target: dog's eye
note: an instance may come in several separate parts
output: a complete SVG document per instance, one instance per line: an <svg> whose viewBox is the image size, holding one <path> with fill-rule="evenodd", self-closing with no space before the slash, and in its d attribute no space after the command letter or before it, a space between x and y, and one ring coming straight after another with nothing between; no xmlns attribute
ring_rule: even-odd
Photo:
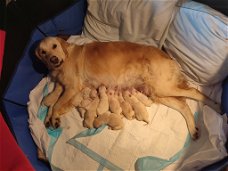
<svg viewBox="0 0 228 171"><path fill-rule="evenodd" d="M52 48L54 49L58 46L56 44L53 44Z"/></svg>
<svg viewBox="0 0 228 171"><path fill-rule="evenodd" d="M46 51L42 50L41 53L45 55L46 53Z"/></svg>

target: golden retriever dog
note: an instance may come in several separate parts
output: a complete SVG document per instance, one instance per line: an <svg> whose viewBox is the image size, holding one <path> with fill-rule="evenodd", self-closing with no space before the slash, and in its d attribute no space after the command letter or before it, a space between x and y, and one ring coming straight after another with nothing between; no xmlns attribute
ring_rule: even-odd
<svg viewBox="0 0 228 171"><path fill-rule="evenodd" d="M58 127L60 123L60 115L61 115L69 111L72 106L71 100L84 88L82 87L91 86L97 88L101 85L105 85L107 87L114 87L118 86L119 89L135 88L137 90L145 90L144 94L151 98L154 102L163 104L180 112L186 121L187 126L191 136L194 140L198 138L198 130L196 127L193 115L188 105L186 104L185 99L188 98L200 101L219 111L219 106L214 102L196 89L188 86L187 82L175 61L173 60L164 52L155 47L133 43L120 41L114 42L94 42L82 45L71 44L60 38L56 37L47 37L40 42L35 52L37 57L43 62L45 63L50 72L50 76L55 83L55 89L42 101L45 105L53 107L46 121L50 120L51 126Z"/></svg>

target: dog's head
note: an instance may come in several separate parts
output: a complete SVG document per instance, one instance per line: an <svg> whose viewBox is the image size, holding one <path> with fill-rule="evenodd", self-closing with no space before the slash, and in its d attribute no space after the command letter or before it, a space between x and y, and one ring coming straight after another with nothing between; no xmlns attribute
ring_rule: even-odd
<svg viewBox="0 0 228 171"><path fill-rule="evenodd" d="M64 40L60 38L56 37L46 37L48 38L44 38L39 44L35 51L36 56L46 65L49 70L54 70L59 68L64 62L68 55L67 50L68 43Z"/></svg>

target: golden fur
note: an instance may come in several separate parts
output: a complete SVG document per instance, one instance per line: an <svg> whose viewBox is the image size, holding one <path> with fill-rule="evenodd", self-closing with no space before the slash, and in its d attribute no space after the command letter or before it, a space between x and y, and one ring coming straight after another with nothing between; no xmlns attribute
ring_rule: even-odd
<svg viewBox="0 0 228 171"><path fill-rule="evenodd" d="M198 136L198 129L196 128L194 118L188 106L185 101L185 98L190 98L198 101L202 101L208 105L219 110L219 107L214 102L194 88L188 87L187 83L178 66L175 61L170 58L167 54L155 47L126 42L94 42L80 46L68 43L62 39L55 37L48 37L41 41L36 50L36 55L40 60L44 62L50 71L51 78L56 82L54 91L47 96L44 100L43 103L48 106L53 106L53 110L51 116L51 124L56 127L59 127L59 116L67 112L71 106L71 100L84 88L82 87L91 86L97 89L100 85L104 85L107 87L114 87L118 86L118 89L134 88L142 91L155 102L161 103L178 111L182 114L185 119L192 138L196 139Z"/></svg>

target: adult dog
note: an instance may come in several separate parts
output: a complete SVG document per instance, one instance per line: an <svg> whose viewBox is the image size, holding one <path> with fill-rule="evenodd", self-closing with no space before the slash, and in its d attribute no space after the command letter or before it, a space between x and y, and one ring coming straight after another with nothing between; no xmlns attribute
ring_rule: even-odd
<svg viewBox="0 0 228 171"><path fill-rule="evenodd" d="M50 72L51 79L56 82L54 90L44 99L43 103L48 106L52 106L51 123L53 127L58 127L60 121L59 116L68 111L70 107L72 98L85 86L91 85L96 88L101 85L105 85L107 87L113 87L117 86L123 89L132 87L146 91L144 93L156 102L163 104L180 112L185 119L192 138L195 139L198 137L198 130L195 125L194 117L185 101L186 98L190 98L199 101L201 101L213 108L219 111L219 106L203 94L194 88L190 88L175 61L170 58L167 54L155 47L126 42L94 42L83 45L70 44L60 38L54 37L47 37L41 41L35 52L37 57L46 64Z"/></svg>

